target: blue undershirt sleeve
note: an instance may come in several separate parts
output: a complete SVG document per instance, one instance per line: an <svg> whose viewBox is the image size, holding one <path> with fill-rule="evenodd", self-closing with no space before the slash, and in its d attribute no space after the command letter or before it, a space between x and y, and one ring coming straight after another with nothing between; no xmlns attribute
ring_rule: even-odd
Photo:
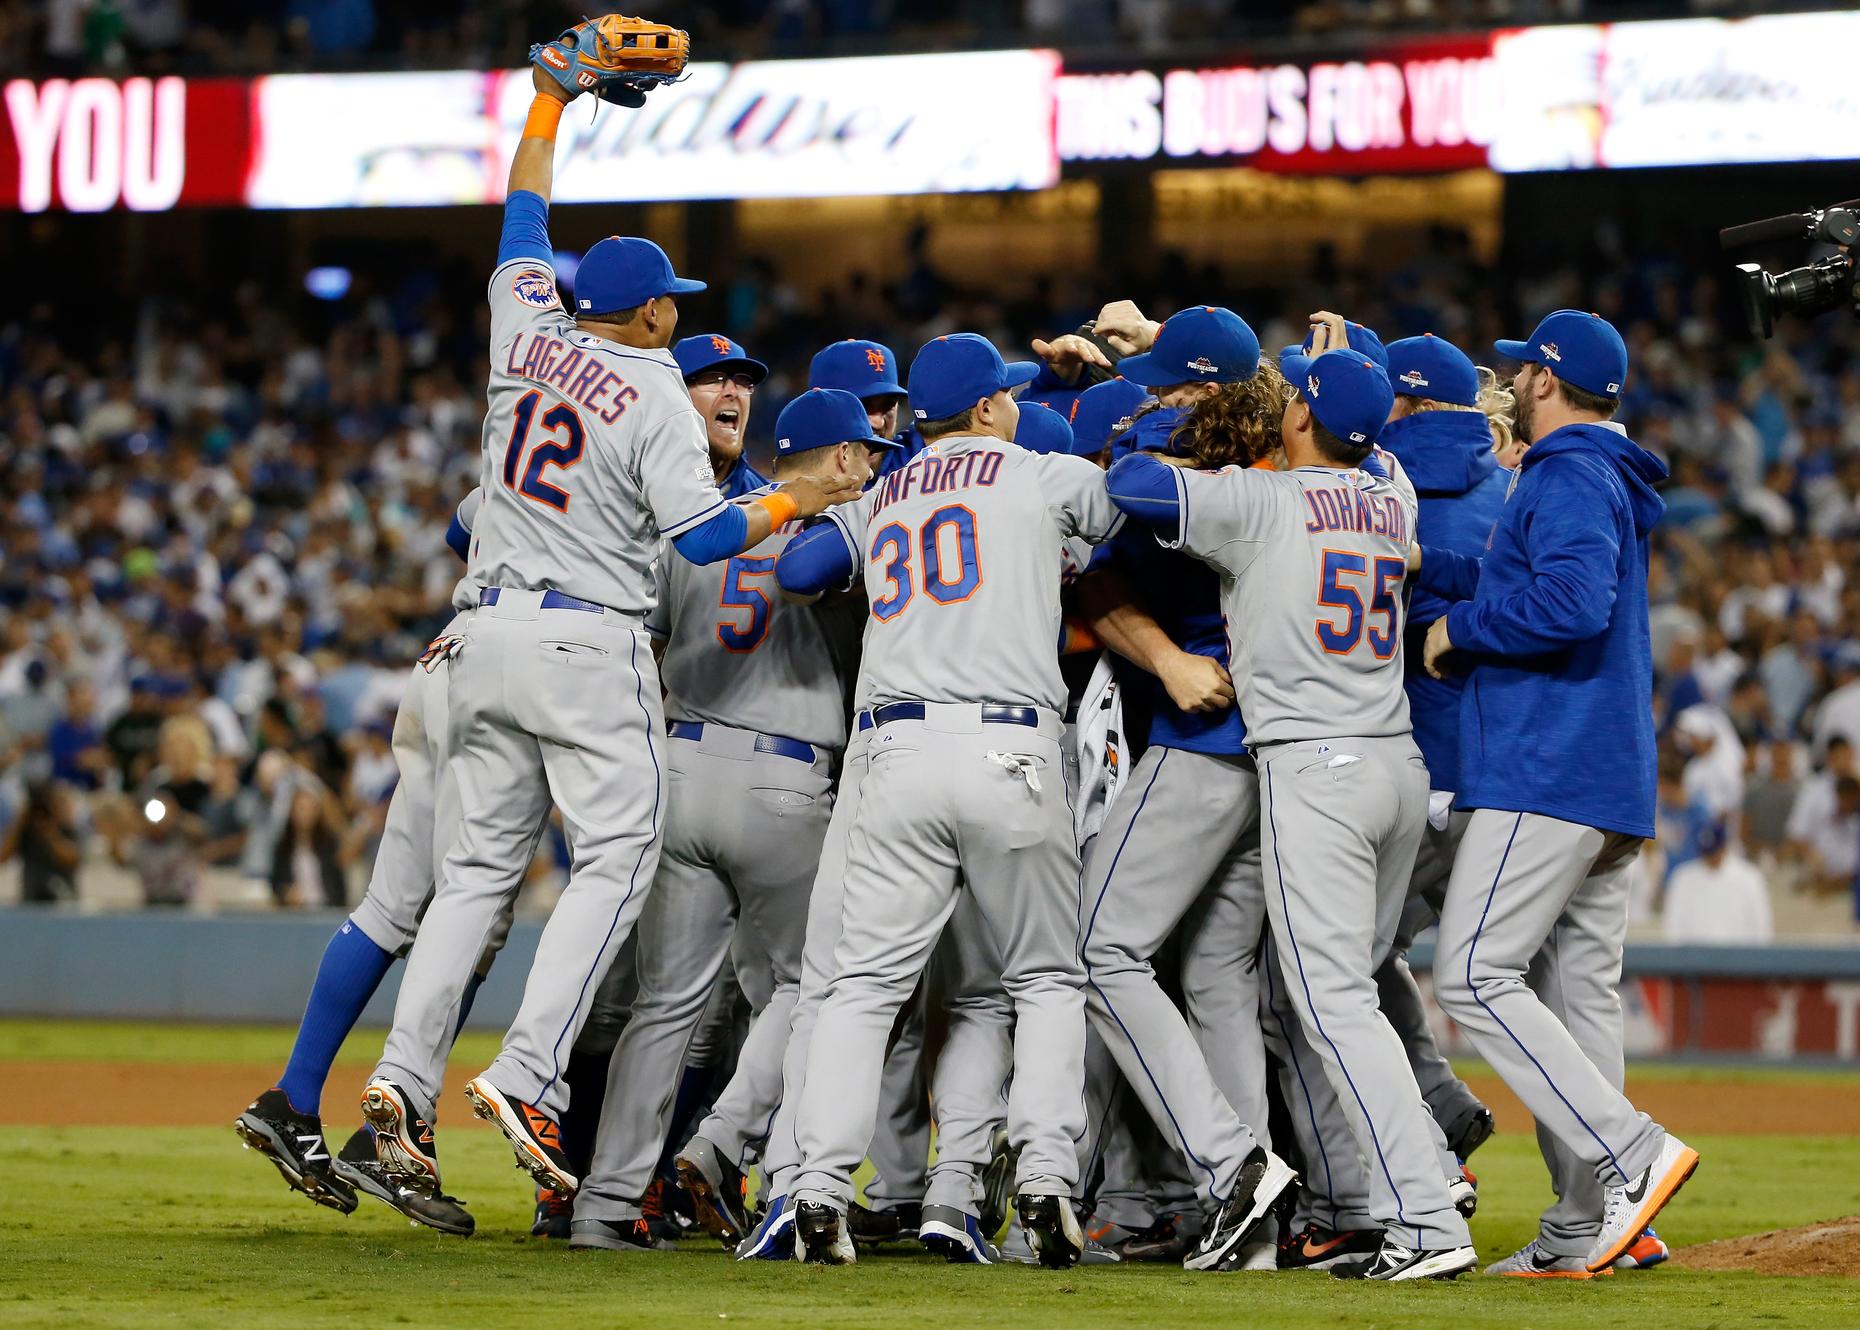
<svg viewBox="0 0 1860 1330"><path fill-rule="evenodd" d="M498 266L519 258L533 259L545 264L552 264L553 254L547 230L548 203L539 195L529 190L518 190L507 197L497 259Z"/></svg>
<svg viewBox="0 0 1860 1330"><path fill-rule="evenodd" d="M744 549L748 533L748 513L738 504L729 504L705 521L673 538L673 545L679 554L693 564L707 565L738 554Z"/></svg>

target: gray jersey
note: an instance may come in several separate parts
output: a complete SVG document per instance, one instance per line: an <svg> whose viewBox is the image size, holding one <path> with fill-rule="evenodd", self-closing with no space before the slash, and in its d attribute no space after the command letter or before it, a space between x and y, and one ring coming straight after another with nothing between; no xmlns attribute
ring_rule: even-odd
<svg viewBox="0 0 1860 1330"><path fill-rule="evenodd" d="M648 630L668 643L660 666L669 720L706 722L790 737L836 751L845 747L849 712L848 690L857 665L863 606L847 602L800 605L784 603L774 580L775 560L802 525L798 521L784 525L751 550L721 563L700 567L678 556L666 542L657 563L658 603L646 621Z"/></svg>
<svg viewBox="0 0 1860 1330"><path fill-rule="evenodd" d="M1223 572L1223 610L1229 625L1231 668L1251 745L1344 736L1373 737L1408 733L1412 727L1402 683L1403 587L1416 510L1410 491L1365 471L1307 467L1285 472L1229 468L1209 473L1174 469L1183 527L1177 545Z"/></svg>
<svg viewBox="0 0 1860 1330"><path fill-rule="evenodd" d="M662 538L676 537L719 512L726 502L714 483L702 417L695 410L670 351L623 347L579 330L557 299L552 272L532 259L515 259L496 268L487 290L491 313L490 369L481 476L483 502L475 528L469 578L484 586L555 590L627 613L643 615L653 603L652 563Z"/></svg>
<svg viewBox="0 0 1860 1330"><path fill-rule="evenodd" d="M482 488L474 487L459 504L456 510L456 518L467 534L468 540L475 527L482 500ZM468 575L460 578L456 584L450 602L454 611L463 611L475 607L479 602L481 587ZM469 566L470 556L468 552L467 561Z"/></svg>
<svg viewBox="0 0 1860 1330"><path fill-rule="evenodd" d="M1063 713L1067 693L1058 668L1063 544L1069 536L1100 543L1114 532L1121 518L1107 496L1103 472L1081 457L1036 454L992 438L966 435L940 439L852 504L830 510L862 570L871 607L860 688L862 706L909 700L1035 705Z"/></svg>

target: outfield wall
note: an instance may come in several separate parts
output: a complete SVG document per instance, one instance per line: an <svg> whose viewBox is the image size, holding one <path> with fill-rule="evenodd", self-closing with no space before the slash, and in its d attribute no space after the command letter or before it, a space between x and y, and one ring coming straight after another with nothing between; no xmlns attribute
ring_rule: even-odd
<svg viewBox="0 0 1860 1330"><path fill-rule="evenodd" d="M318 959L341 915L203 917L149 912L101 916L17 908L0 910L0 1015L291 1024L299 1017ZM1627 1045L1632 1056L1838 1063L1860 1067L1860 947L1681 947L1649 944L1629 946L1623 997ZM541 929L537 921L519 922L476 1003L471 1023L494 1029L512 1020ZM366 1025L388 1024L401 970L395 966L363 1017ZM1434 1020L1451 1052L1470 1052L1437 1010ZM1432 950L1424 942L1410 958L1426 989Z"/></svg>

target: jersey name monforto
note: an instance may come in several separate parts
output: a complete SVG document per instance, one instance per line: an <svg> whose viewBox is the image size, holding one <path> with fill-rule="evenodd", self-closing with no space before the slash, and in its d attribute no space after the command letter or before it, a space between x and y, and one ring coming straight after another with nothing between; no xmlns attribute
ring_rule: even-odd
<svg viewBox="0 0 1860 1330"><path fill-rule="evenodd" d="M1407 514L1399 495L1372 495L1348 486L1306 489L1304 496L1310 515L1305 524L1307 532L1340 531L1364 532L1388 536L1400 543L1410 543Z"/></svg>
<svg viewBox="0 0 1860 1330"><path fill-rule="evenodd" d="M943 458L932 452L922 454L910 464L889 476L880 485L875 498L873 512L881 511L892 503L917 495L939 494L965 488L993 486L1000 469L1004 454L994 451L971 451Z"/></svg>
<svg viewBox="0 0 1860 1330"><path fill-rule="evenodd" d="M638 396L638 392L605 365L596 352L572 347L543 330L512 341L505 371L511 375L550 385L609 424L616 420Z"/></svg>

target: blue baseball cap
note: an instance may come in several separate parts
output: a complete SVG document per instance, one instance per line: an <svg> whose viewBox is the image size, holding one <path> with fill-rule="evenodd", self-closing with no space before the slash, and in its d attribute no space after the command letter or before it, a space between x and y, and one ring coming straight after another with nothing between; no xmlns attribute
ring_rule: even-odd
<svg viewBox="0 0 1860 1330"><path fill-rule="evenodd" d="M863 400L875 396L904 396L906 391L897 381L898 374L896 357L889 347L874 341L849 339L831 344L816 353L810 364L809 387L835 389L850 392Z"/></svg>
<svg viewBox="0 0 1860 1330"><path fill-rule="evenodd" d="M1396 340L1388 346L1386 369L1393 390L1398 394L1468 407L1477 407L1479 384L1477 368L1469 356L1450 343L1431 334Z"/></svg>
<svg viewBox="0 0 1860 1330"><path fill-rule="evenodd" d="M1344 443L1365 447L1372 444L1388 418L1395 395L1384 370L1364 354L1337 348L1310 359L1293 351L1281 357L1281 370L1288 382L1297 389L1320 423Z"/></svg>
<svg viewBox="0 0 1860 1330"><path fill-rule="evenodd" d="M1070 454L1074 449L1074 431L1063 415L1049 407L1039 403L1023 402L1019 404L1018 422L1013 441L1017 446L1042 454Z"/></svg>
<svg viewBox="0 0 1860 1330"><path fill-rule="evenodd" d="M722 366L741 366L753 374L758 384L769 375L769 369L766 364L749 356L741 345L721 334L699 334L681 339L672 346L671 350L683 377L688 381L702 371Z"/></svg>
<svg viewBox="0 0 1860 1330"><path fill-rule="evenodd" d="M775 448L778 456L788 456L815 449L853 442L875 447L897 447L896 442L876 436L871 429L867 412L862 402L853 394L839 390L814 388L806 391L789 402L778 414L775 431Z"/></svg>
<svg viewBox="0 0 1860 1330"><path fill-rule="evenodd" d="M1389 368L1390 354L1381 339L1373 330L1362 324L1345 320L1345 329L1348 348L1367 356L1386 372ZM1308 358L1313 343L1313 335L1309 332L1302 345L1284 348L1280 355L1281 363L1287 355L1300 355Z"/></svg>
<svg viewBox="0 0 1860 1330"><path fill-rule="evenodd" d="M1143 387L1158 388L1189 382L1233 383L1250 379L1257 370L1261 350L1255 332L1236 313L1220 307L1196 306L1176 313L1162 324L1149 351L1120 360L1116 369L1121 376Z"/></svg>
<svg viewBox="0 0 1860 1330"><path fill-rule="evenodd" d="M1027 361L1006 362L989 340L975 333L955 333L933 339L921 348L911 364L909 398L915 419L932 422L954 416L998 392L1025 385L1038 375L1040 363Z"/></svg>
<svg viewBox="0 0 1860 1330"><path fill-rule="evenodd" d="M595 315L631 309L662 296L700 292L708 288L705 282L677 277L666 253L654 242L639 237L611 236L596 243L583 256L574 280L575 312Z"/></svg>
<svg viewBox="0 0 1860 1330"><path fill-rule="evenodd" d="M1526 341L1500 340L1493 344L1498 353L1511 359L1544 366L1561 379L1591 393L1608 398L1619 398L1626 382L1628 365L1625 342L1612 324L1593 313L1564 309L1546 315Z"/></svg>
<svg viewBox="0 0 1860 1330"><path fill-rule="evenodd" d="M1072 421L1075 454L1088 456L1095 455L1109 445L1112 435L1130 428L1134 415L1150 396L1146 388L1123 378L1117 378L1093 385L1077 398Z"/></svg>

